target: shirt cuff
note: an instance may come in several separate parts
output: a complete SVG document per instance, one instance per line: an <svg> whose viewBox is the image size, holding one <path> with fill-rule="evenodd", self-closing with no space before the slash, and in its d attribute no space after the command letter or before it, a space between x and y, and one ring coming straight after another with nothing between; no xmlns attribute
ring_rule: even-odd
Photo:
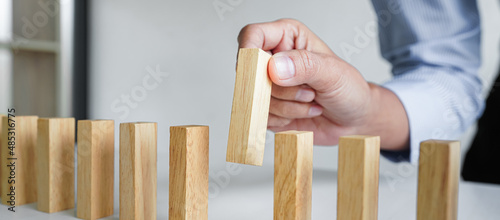
<svg viewBox="0 0 500 220"><path fill-rule="evenodd" d="M420 142L428 139L435 138L443 139L447 138L444 126L441 126L443 121L443 112L446 112L446 107L442 99L443 91L428 81L428 80L412 78L400 78L387 82L382 86L394 92L402 103L406 111L408 119L410 136L410 145L408 151L392 152L384 151L380 153L392 161L409 161L412 163L417 163L419 158Z"/></svg>

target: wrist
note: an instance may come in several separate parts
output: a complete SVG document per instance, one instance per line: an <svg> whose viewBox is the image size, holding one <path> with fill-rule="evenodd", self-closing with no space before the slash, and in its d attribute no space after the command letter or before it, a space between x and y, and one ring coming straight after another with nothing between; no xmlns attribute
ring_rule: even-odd
<svg viewBox="0 0 500 220"><path fill-rule="evenodd" d="M391 91L385 88L375 84L369 83L370 95L368 101L368 110L363 124L359 127L358 132L361 134L381 136L381 149L398 151L408 149L409 145L409 124L407 115L403 105L395 94Z"/></svg>

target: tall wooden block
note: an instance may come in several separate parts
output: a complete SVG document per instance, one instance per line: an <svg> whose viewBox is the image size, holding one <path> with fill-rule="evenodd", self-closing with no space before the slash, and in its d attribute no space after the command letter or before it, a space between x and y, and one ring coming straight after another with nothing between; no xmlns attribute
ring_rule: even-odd
<svg viewBox="0 0 500 220"><path fill-rule="evenodd" d="M170 128L170 151L169 184L169 220L208 220L208 214L209 158L209 126L175 126Z"/></svg>
<svg viewBox="0 0 500 220"><path fill-rule="evenodd" d="M458 189L460 162L460 142L454 141L429 140L420 143L420 150L418 184L417 219L420 220L457 220L457 211Z"/></svg>
<svg viewBox="0 0 500 220"><path fill-rule="evenodd" d="M78 154L77 203L77 217L83 219L96 219L112 215L113 214L114 190L114 120L99 120L95 121L87 120L78 121Z"/></svg>
<svg viewBox="0 0 500 220"><path fill-rule="evenodd" d="M17 116L10 119L15 121L9 121L7 117L3 117L3 125L11 124L3 129L3 137L4 143L8 143L10 137L15 137L15 145L2 146L2 162L0 169L2 169L3 181L1 182L2 190L1 199L3 204L11 206L19 206L37 201L37 193L35 165L35 148L37 140L37 116ZM9 126L15 124L15 126Z"/></svg>
<svg viewBox="0 0 500 220"><path fill-rule="evenodd" d="M7 117L4 115L0 115L0 165L3 165L2 160L2 149L5 147L3 146L7 147L7 143L4 143L5 140L3 138L3 131L2 129L7 126L5 125L4 127L4 119L2 118ZM2 170L4 170L0 168L0 196L2 193L2 189L1 185L4 181L8 181L6 180L4 180L4 178L2 174Z"/></svg>
<svg viewBox="0 0 500 220"><path fill-rule="evenodd" d="M275 134L275 150L274 185L274 220L311 220L312 185L313 161L313 132L290 131L280 132Z"/></svg>
<svg viewBox="0 0 500 220"><path fill-rule="evenodd" d="M243 48L239 50L235 85L232 108L227 151L226 161L231 162L262 166L266 134L269 110L272 83L268 76L268 62L271 56L265 52L257 48Z"/></svg>
<svg viewBox="0 0 500 220"><path fill-rule="evenodd" d="M338 183L337 220L370 220L377 219L378 203L379 168L380 146L380 138L377 136L367 136L356 135L341 137L339 141Z"/></svg>
<svg viewBox="0 0 500 220"><path fill-rule="evenodd" d="M122 123L120 126L120 179L119 188L120 206L120 219L129 220L127 219L144 220L155 220L157 213L156 207L157 195L157 123Z"/></svg>
<svg viewBox="0 0 500 220"><path fill-rule="evenodd" d="M38 199L37 208L41 211L51 213L74 208L74 159L75 137L75 118L40 118L38 121L38 138L36 150L36 163Z"/></svg>

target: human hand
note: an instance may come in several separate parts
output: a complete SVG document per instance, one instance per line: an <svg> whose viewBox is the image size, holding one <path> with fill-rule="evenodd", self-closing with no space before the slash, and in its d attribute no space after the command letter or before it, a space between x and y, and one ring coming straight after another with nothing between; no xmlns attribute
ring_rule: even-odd
<svg viewBox="0 0 500 220"><path fill-rule="evenodd" d="M268 67L269 76L273 82L268 127L271 131L298 130L314 131L314 143L320 145L336 145L340 136L354 134L366 134L386 136L387 131L383 130L386 126L395 125L389 121L385 124L375 117L396 117L403 128L406 122L406 132L408 133L408 125L405 111L398 99L392 92L379 86L366 82L358 70L334 54L327 45L303 24L295 20L287 19L272 22L246 25L241 31L238 38L240 48L260 48L273 55L269 62ZM392 149L403 147L408 141L408 134L395 143L389 142L388 148ZM396 108L396 115L387 115L387 112L381 112L384 103ZM373 129L382 129L378 131Z"/></svg>

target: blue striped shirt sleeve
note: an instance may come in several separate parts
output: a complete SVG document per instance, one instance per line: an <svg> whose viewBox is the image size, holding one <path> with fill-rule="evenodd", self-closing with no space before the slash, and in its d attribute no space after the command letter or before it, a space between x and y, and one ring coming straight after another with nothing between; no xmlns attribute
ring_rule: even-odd
<svg viewBox="0 0 500 220"><path fill-rule="evenodd" d="M478 71L480 64L480 22L476 0L372 0L378 19L378 24L381 54L392 66L393 79L382 85L392 91L398 96L405 108L409 120L410 132L410 150L406 152L381 152L392 161L408 160L417 163L419 155L419 142L428 139L457 139L480 115L484 108L484 101L481 96L482 84L478 76Z"/></svg>

